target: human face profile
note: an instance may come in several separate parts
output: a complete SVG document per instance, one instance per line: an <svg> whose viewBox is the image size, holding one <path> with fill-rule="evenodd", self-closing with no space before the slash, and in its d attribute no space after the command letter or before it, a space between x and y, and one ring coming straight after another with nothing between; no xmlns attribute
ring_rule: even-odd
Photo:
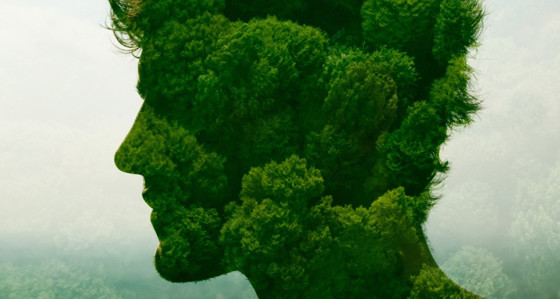
<svg viewBox="0 0 560 299"><path fill-rule="evenodd" d="M160 242L155 255L155 267L164 279L176 282L199 281L237 270L246 275L260 297L304 297L308 298L353 297L403 297L415 292L425 294L436 292L424 284L444 284L446 294L468 294L445 277L430 254L421 226L435 200L429 193L436 174L447 170L447 164L439 159L439 147L447 138L447 126L465 123L478 106L476 100L466 93L468 68L461 49L447 48L448 44L435 44L429 49L417 42L449 33L435 28L439 15L433 15L432 1L406 1L397 11L376 9L381 5L398 5L389 1L374 0L344 5L336 1L321 7L311 1L296 1L274 16L266 16L270 7L248 9L222 1L116 1L112 1L115 32L126 31L130 43L140 51L138 91L145 101L130 132L115 155L115 164L123 171L144 176L143 198L152 209L151 221ZM342 9L345 21L328 23L310 12L326 10ZM399 19L396 32L383 31L385 20ZM477 17L478 5L465 12Z"/></svg>

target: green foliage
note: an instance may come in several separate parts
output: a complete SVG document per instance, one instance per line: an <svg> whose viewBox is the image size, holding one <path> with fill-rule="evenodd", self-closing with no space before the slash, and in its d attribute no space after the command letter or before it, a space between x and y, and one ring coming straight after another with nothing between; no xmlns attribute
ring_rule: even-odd
<svg viewBox="0 0 560 299"><path fill-rule="evenodd" d="M223 256L223 251L217 242L221 225L221 221L215 209L206 209L194 206L187 208L180 205L174 205L167 208L172 210L159 209L152 213L151 220L160 240L160 244L156 252L155 259L156 270L167 280L180 282L186 280L191 281L207 279L223 274L224 270L217 256Z"/></svg>
<svg viewBox="0 0 560 299"><path fill-rule="evenodd" d="M445 275L439 268L432 267L424 265L420 271L419 275L413 278L413 287L409 298L447 298L451 299L468 298L483 298L476 295L471 294L462 289L456 284L448 278Z"/></svg>
<svg viewBox="0 0 560 299"><path fill-rule="evenodd" d="M363 20L364 39L368 42L375 48L385 46L407 52L413 56L418 55L426 46L430 44L434 23L434 17L440 0L367 0L363 4L361 12Z"/></svg>
<svg viewBox="0 0 560 299"><path fill-rule="evenodd" d="M301 159L296 156L292 156L281 164L273 162L267 164L264 169L254 168L242 179L242 190L240 194L241 198L249 197L254 198L262 197L269 198L273 198L278 201L290 204L295 204L294 208L304 208L307 204L307 199L319 196L323 191L323 180L318 169L306 169L306 161Z"/></svg>
<svg viewBox="0 0 560 299"><path fill-rule="evenodd" d="M292 156L280 164L272 162L263 168L254 168L242 180L241 205L229 204L227 220L222 230L221 241L224 245L227 264L230 270L239 270L253 278L252 283L258 293L274 297L337 298L344 295L355 297L371 296L398 297L407 292L407 284L392 278L403 270L403 254L398 250L401 246L418 242L414 224L414 211L409 205L414 199L405 195L403 188L390 191L371 204L370 208L332 205L331 196L320 198L323 188L323 181L317 169L307 167L304 159Z"/></svg>
<svg viewBox="0 0 560 299"><path fill-rule="evenodd" d="M420 228L435 200L429 193L435 176L448 168L439 158L439 149L451 127L467 123L479 105L468 92L469 70L464 58L474 32L480 20L475 18L470 27L446 24L449 19L465 25L478 8L466 9L457 16L449 12L454 2L431 0L402 1L398 0L338 1L299 0L287 1L186 1L173 0L111 1L113 30L123 46L140 51L138 91L145 101L134 127L114 158L120 170L144 175L146 189L144 199L153 208L152 221L161 244L156 253L156 267L163 277L173 281L197 281L236 269L248 276L259 296L323 298L354 297L403 298L411 293L410 275L419 275L422 263L435 267ZM451 28L460 28L456 42L450 32Z"/></svg>
<svg viewBox="0 0 560 299"><path fill-rule="evenodd" d="M439 147L446 140L447 136L446 127L442 125L442 120L438 115L436 109L424 101L421 101L408 108L408 112L400 128L386 135L379 141L378 146L382 154L386 156L384 171L389 171L389 176L390 184L394 186L404 186L406 190L412 194L419 194L424 191L438 172L444 172L447 168L447 163L440 162L439 155Z"/></svg>
<svg viewBox="0 0 560 299"><path fill-rule="evenodd" d="M311 132L307 135L305 154L310 160L320 168L325 179L330 183L327 187L328 192L334 195L336 202L360 204L369 204L371 199L356 191L360 189L372 166L375 162L375 143L380 133L386 131L390 128L395 117L398 103L395 83L382 66L376 63L371 56L362 52L354 51L347 52L342 51L333 55L329 56L325 74L329 81L328 86L328 93L321 108L322 128Z"/></svg>
<svg viewBox="0 0 560 299"><path fill-rule="evenodd" d="M373 61L381 66L389 74L396 84L399 101L397 113L398 121L400 122L404 116L406 108L418 97L417 92L419 76L415 68L413 60L408 56L402 52L389 48L384 47L372 53L372 57Z"/></svg>
<svg viewBox="0 0 560 299"><path fill-rule="evenodd" d="M466 55L470 46L475 46L480 29L482 19L484 14L480 3L475 0L442 0L434 29L434 45L432 51L436 61L442 65L446 65L451 58L453 57Z"/></svg>
<svg viewBox="0 0 560 299"><path fill-rule="evenodd" d="M260 118L265 114L271 114L288 106L294 104L302 105L306 102L320 101L320 97L315 94L318 88L317 83L326 54L326 38L316 29L309 27L302 27L290 22L281 22L274 18L269 18L262 20L253 21L243 25L230 37L223 39L219 49L207 57L206 62L208 69L216 76L219 81L221 93L225 95L228 114L233 113L228 121L246 121L251 119ZM206 107L208 100L203 93L198 100Z"/></svg>
<svg viewBox="0 0 560 299"><path fill-rule="evenodd" d="M366 0L361 11L363 21L362 25L364 39L372 49L378 49L385 46L406 52L409 56L413 57L422 80L422 86L420 92L424 94L428 93L431 82L443 74L448 63L452 58L466 55L470 47L474 46L480 30L482 18L484 14L480 2L475 0Z"/></svg>
<svg viewBox="0 0 560 299"><path fill-rule="evenodd" d="M448 127L452 127L458 125L465 125L471 122L471 117L480 107L479 101L469 93L469 79L472 71L466 62L466 57L460 56L449 60L445 76L439 79L434 82L429 95L430 100L434 106L438 109L438 113Z"/></svg>
<svg viewBox="0 0 560 299"><path fill-rule="evenodd" d="M396 112L397 104L396 88L390 77L379 70L377 65L370 61L361 61L349 64L346 68L346 72L336 77L331 80L330 88L323 107L324 113L324 117L330 120L331 124L340 130L348 133L355 134L357 139L365 135L370 136L378 132L387 130L390 126Z"/></svg>
<svg viewBox="0 0 560 299"><path fill-rule="evenodd" d="M223 11L225 4L223 0L202 0L192 1L170 0L163 1L153 0L109 0L111 8L111 28L115 34L117 41L126 48L134 52L150 44L149 40L158 39L153 35L169 22L182 24L194 18L202 15L206 13L215 14Z"/></svg>
<svg viewBox="0 0 560 299"><path fill-rule="evenodd" d="M237 25L229 22L222 16L207 13L182 23L175 21L166 22L153 36L153 41L143 46L139 64L139 79L137 87L140 95L165 114L182 114L195 108L192 114L199 111L196 106L197 85L191 83L196 82L198 77L206 73L204 61L208 55L218 49L220 38L226 38ZM151 101L158 98L158 101Z"/></svg>
<svg viewBox="0 0 560 299"><path fill-rule="evenodd" d="M301 24L310 25L331 34L337 33L339 37L343 36L346 42L356 42L360 32L360 20L359 13L363 0L353 0L347 1L335 0L331 1L313 0L292 0L284 1L274 0L265 2L254 0L227 0L224 15L233 20L240 19L247 22L253 18L264 18L268 16L273 15L283 20L291 20Z"/></svg>
<svg viewBox="0 0 560 299"><path fill-rule="evenodd" d="M159 196L164 196L184 204L194 203L212 207L222 206L223 192L227 184L227 179L224 173L224 158L214 153L206 151L188 131L174 122L168 121L164 118L158 118L150 106L144 104L134 127L131 131L115 156L115 162L123 172L142 173L146 178L146 186ZM147 203L153 207L159 203L147 196Z"/></svg>
<svg viewBox="0 0 560 299"><path fill-rule="evenodd" d="M221 223L216 208L222 209L227 180L223 167L225 159L214 153L209 153L202 148L188 131L174 123L158 117L150 106L144 104L135 126L114 158L123 171L132 172L140 172L144 175L147 191L144 195L144 199L154 210L151 220L161 243L156 255L156 268L161 275L170 281L198 280L210 278L223 273L220 261L211 256L221 255L222 249L216 244Z"/></svg>
<svg viewBox="0 0 560 299"><path fill-rule="evenodd" d="M280 164L273 162L268 164L263 168L254 168L242 179L241 206L233 204L228 205L229 220L223 225L221 241L224 245L226 262L231 270L240 270L248 276L255 276L254 286L258 292L262 290L289 296L298 294L306 286L302 283L307 275L306 270L306 259L302 254L298 244L307 232L305 225L309 201L318 198L323 190L323 181L318 170L306 168L306 160L293 156Z"/></svg>

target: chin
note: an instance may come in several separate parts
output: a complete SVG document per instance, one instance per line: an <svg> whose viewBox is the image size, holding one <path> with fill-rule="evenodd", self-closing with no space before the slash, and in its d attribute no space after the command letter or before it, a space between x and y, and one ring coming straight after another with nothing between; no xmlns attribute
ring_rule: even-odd
<svg viewBox="0 0 560 299"><path fill-rule="evenodd" d="M225 274L224 270L220 267L214 268L210 264L205 267L199 263L189 263L188 253L182 253L182 251L174 251L178 248L173 248L173 250L166 250L160 243L154 255L154 264L157 271L162 278L168 281L177 283L190 282L194 282L206 280Z"/></svg>
<svg viewBox="0 0 560 299"><path fill-rule="evenodd" d="M170 263L170 259L164 257L165 255L162 250L161 245L159 245L155 252L154 259L154 264L157 271L160 276L167 281L179 283L184 282L197 281L189 278L186 272L178 267Z"/></svg>

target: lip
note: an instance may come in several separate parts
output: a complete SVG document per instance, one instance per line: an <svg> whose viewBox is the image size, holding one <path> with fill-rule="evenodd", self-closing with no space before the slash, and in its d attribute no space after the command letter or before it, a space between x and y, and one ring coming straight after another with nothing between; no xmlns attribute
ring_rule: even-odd
<svg viewBox="0 0 560 299"><path fill-rule="evenodd" d="M144 187L141 194L144 201L149 207L153 209L153 203L152 194L148 188L144 186Z"/></svg>
<svg viewBox="0 0 560 299"><path fill-rule="evenodd" d="M150 214L150 223L152 223L152 227L155 234L158 240L158 249L162 250L161 249L161 243L164 239L164 237L161 233L161 232L155 224L154 226L154 217L157 217L157 212L153 210L152 210Z"/></svg>

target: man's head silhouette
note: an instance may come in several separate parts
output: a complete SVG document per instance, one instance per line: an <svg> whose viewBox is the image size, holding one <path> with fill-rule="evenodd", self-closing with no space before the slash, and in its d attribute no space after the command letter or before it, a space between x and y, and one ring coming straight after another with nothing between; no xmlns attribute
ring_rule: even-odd
<svg viewBox="0 0 560 299"><path fill-rule="evenodd" d="M117 167L123 171L143 175L145 182L144 199L153 210L151 220L160 241L155 257L156 270L167 280L179 282L205 280L237 269L246 275L260 297L418 297L469 295L442 275L431 256L421 228L435 199L429 194L436 175L448 166L438 158L439 149L451 127L469 122L479 103L467 92L469 72L465 57L477 34L483 11L475 0L274 1L265 5L260 1L188 0L111 0L113 29L120 43L139 56L139 80L137 88L144 102L133 127L114 157Z"/></svg>

